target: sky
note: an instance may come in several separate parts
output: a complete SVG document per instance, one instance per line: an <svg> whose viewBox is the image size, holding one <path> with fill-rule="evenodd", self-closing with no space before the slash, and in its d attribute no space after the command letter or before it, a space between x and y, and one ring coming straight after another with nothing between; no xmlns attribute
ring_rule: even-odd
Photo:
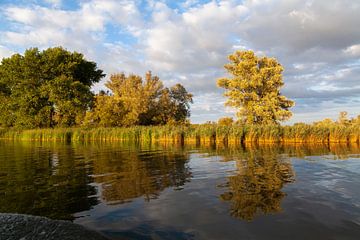
<svg viewBox="0 0 360 240"><path fill-rule="evenodd" d="M224 107L223 89L216 87L216 79L227 75L223 67L228 61L227 56L237 50L250 49L260 56L275 57L284 67L284 86L280 92L297 103L291 110L295 113L287 125L296 122L312 122L327 118L336 119L340 111L348 111L350 118L360 114L360 0L230 0L226 1L184 0L176 1L134 0L0 0L0 58L8 57L15 53L23 53L25 49L32 47L44 48L62 46L69 50L83 53L88 60L97 62L99 68L104 70L108 77L93 87L94 92L104 88L104 84L111 74L121 72L138 74L144 76L148 70L159 76L167 87L179 82L184 85L187 90L194 94L194 103L191 108L191 122L196 123L214 121L225 116L234 116L234 109Z"/></svg>

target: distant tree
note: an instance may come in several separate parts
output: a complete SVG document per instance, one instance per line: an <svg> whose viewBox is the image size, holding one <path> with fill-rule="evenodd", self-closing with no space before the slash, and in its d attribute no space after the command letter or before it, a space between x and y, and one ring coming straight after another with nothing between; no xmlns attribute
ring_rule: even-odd
<svg viewBox="0 0 360 240"><path fill-rule="evenodd" d="M1 112L0 121L0 125L6 127L20 127L24 128L47 127L52 127L56 125L67 126L72 126L81 122L86 112L92 104L93 95L90 89L91 85L99 81L104 75L102 70L97 69L96 63L85 60L82 54L75 52L70 52L60 47L54 47L40 52L37 48L32 48L25 51L24 55L15 54L8 58L4 58L0 65L0 108Z"/></svg>
<svg viewBox="0 0 360 240"><path fill-rule="evenodd" d="M334 121L333 120L329 118L326 118L321 121L315 122L314 121L314 125L317 126L324 126L324 127L333 125L334 123Z"/></svg>
<svg viewBox="0 0 360 240"><path fill-rule="evenodd" d="M231 74L231 78L222 78L217 81L218 86L226 90L224 96L228 97L227 105L238 109L237 115L244 123L251 124L272 124L289 119L293 115L288 109L293 106L294 102L288 99L280 93L280 89L284 84L282 78L283 67L274 58L262 57L258 57L251 51L237 51L229 56L230 63L225 65L225 69Z"/></svg>
<svg viewBox="0 0 360 240"><path fill-rule="evenodd" d="M192 94L187 92L187 90L180 84L176 84L176 85L170 88L170 99L174 106L174 108L170 115L175 122L181 122L183 123L189 116L190 118L190 104L193 103Z"/></svg>
<svg viewBox="0 0 360 240"><path fill-rule="evenodd" d="M229 117L222 117L224 118L220 118L218 121L218 125L223 126L229 126L233 125L234 121L233 118Z"/></svg>
<svg viewBox="0 0 360 240"><path fill-rule="evenodd" d="M348 118L348 113L345 111L343 111L339 113L338 122L340 124L344 125L348 125L350 124L350 120Z"/></svg>

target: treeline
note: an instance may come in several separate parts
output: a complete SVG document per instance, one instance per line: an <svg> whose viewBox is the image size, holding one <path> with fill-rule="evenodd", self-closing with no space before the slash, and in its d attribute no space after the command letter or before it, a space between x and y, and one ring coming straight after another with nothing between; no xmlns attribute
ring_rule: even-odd
<svg viewBox="0 0 360 240"><path fill-rule="evenodd" d="M292 126L270 125L242 125L222 126L218 124L202 124L200 125L183 125L173 126L169 125L161 126L137 126L125 128L60 128L50 129L16 130L5 130L0 131L0 138L26 140L59 141L67 142L106 141L158 142L164 142L184 144L226 144L259 143L280 143L278 142L290 143L359 143L360 135L360 124L356 124L347 126L339 124L326 125L316 124L312 125L308 124L296 124Z"/></svg>
<svg viewBox="0 0 360 240"><path fill-rule="evenodd" d="M102 70L97 68L97 64L86 60L82 54L75 52L70 52L60 47L40 51L36 48L26 50L24 55L16 54L8 58L4 58L0 65L0 127L24 129L85 126L98 127L116 127L139 125L160 125L172 123L184 123L190 115L190 105L192 101L192 94L188 93L182 85L178 84L170 88L164 87L162 81L157 77L148 72L145 78L132 74L127 76L123 73L112 75L106 85L110 91L102 91L95 95L91 90L92 85L100 81L105 75Z"/></svg>

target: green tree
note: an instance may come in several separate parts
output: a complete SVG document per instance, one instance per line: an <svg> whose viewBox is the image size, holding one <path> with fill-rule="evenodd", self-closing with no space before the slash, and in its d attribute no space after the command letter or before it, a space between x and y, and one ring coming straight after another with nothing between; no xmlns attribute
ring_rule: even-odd
<svg viewBox="0 0 360 240"><path fill-rule="evenodd" d="M25 51L24 55L16 54L8 58L3 59L0 65L0 100L1 98L0 107L1 112L0 121L0 126L11 127L33 128L38 127L52 127L56 125L67 126L72 126L81 122L86 112L92 104L93 95L90 89L92 84L99 81L104 75L102 70L97 69L96 63L85 60L82 54L75 52L70 52L60 47L56 47L40 51L36 48L32 48Z"/></svg>
<svg viewBox="0 0 360 240"><path fill-rule="evenodd" d="M292 114L288 109L294 105L294 102L288 99L280 93L280 89L284 84L282 78L283 67L274 58L262 57L258 57L251 51L237 51L233 54L229 55L229 63L225 65L225 69L231 74L231 78L222 78L217 81L218 86L226 89L224 96L228 97L227 105L238 109L237 115L244 123L251 124L272 124L289 119Z"/></svg>
<svg viewBox="0 0 360 240"><path fill-rule="evenodd" d="M155 121L159 124L182 124L186 123L187 118L190 117L190 104L193 103L192 94L187 92L187 91L181 84L177 84L170 88L165 88L162 92L160 98L158 102L157 112Z"/></svg>
<svg viewBox="0 0 360 240"><path fill-rule="evenodd" d="M172 114L173 119L177 122L182 122L186 120L186 118L190 117L190 104L192 104L193 103L192 94L187 92L187 90L180 84L176 84L176 85L170 88L170 93L171 99L173 102L175 106L174 110Z"/></svg>

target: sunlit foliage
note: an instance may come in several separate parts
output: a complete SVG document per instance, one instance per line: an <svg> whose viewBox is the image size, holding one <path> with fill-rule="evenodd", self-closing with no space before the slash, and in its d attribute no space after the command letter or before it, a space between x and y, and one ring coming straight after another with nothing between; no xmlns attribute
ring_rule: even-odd
<svg viewBox="0 0 360 240"><path fill-rule="evenodd" d="M95 106L93 110L88 113L86 119L86 124L109 127L110 126L125 126L127 127L137 125L162 125L171 123L178 124L184 124L190 115L190 105L192 102L192 94L188 93L186 89L181 84L177 84L170 88L165 88L159 77L155 76L148 72L144 80L139 76L131 74L127 76L123 73L119 74L115 74L110 77L110 81L105 84L112 92L108 94L103 92L96 96Z"/></svg>
<svg viewBox="0 0 360 240"><path fill-rule="evenodd" d="M217 84L226 90L224 94L228 99L226 105L238 109L237 115L243 123L250 124L274 124L289 119L292 114L288 109L294 105L294 102L288 99L280 93L280 88L284 85L282 77L283 67L274 58L262 57L258 57L251 51L237 51L233 54L229 55L229 59L230 63L226 64L225 68L232 77L218 79Z"/></svg>

